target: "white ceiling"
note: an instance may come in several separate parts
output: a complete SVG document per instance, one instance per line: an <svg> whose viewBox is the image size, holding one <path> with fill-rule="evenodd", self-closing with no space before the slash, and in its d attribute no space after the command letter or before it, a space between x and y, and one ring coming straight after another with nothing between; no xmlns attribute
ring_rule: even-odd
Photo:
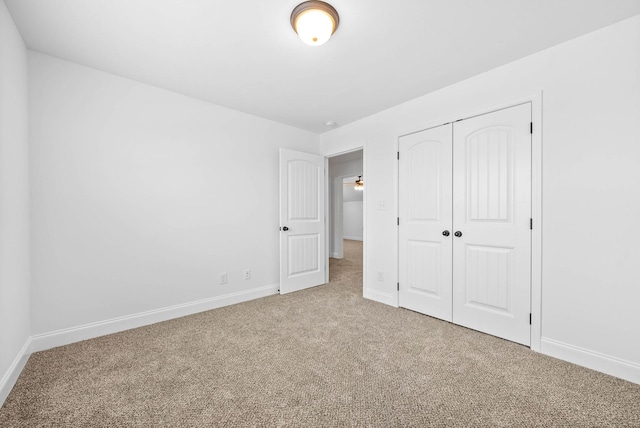
<svg viewBox="0 0 640 428"><path fill-rule="evenodd" d="M340 27L328 43L320 47L309 47L297 38L289 23L290 12L301 0L58 0L4 0L30 49L238 110L318 133L326 132L325 121L333 120L340 126L583 34L640 13L640 0L329 0L340 14Z"/></svg>

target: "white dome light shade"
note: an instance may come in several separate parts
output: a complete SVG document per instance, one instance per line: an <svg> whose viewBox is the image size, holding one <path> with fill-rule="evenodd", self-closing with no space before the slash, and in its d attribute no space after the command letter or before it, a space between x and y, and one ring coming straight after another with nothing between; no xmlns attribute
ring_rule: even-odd
<svg viewBox="0 0 640 428"><path fill-rule="evenodd" d="M302 41L308 45L314 46L318 46L326 43L337 28L339 20L338 14L333 7L328 4L321 1L307 1L297 6L293 11L291 17L291 23L294 29Z"/></svg>
<svg viewBox="0 0 640 428"><path fill-rule="evenodd" d="M296 30L301 40L305 43L312 46L318 46L327 42L333 32L333 21L329 15L323 11L312 9L301 13L296 20Z"/></svg>

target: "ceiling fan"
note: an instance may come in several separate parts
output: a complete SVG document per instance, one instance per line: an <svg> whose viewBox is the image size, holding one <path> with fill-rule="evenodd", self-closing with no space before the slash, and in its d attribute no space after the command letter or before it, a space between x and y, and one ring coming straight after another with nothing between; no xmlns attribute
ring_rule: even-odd
<svg viewBox="0 0 640 428"><path fill-rule="evenodd" d="M363 191L364 189L364 181L362 180L362 176L358 176L357 180L353 183L346 182L342 184L349 186L354 186L354 189L358 191Z"/></svg>

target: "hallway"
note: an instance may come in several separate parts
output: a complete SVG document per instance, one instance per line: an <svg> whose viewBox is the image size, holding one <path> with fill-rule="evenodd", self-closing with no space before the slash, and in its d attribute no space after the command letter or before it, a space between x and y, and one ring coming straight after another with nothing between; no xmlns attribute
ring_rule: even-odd
<svg viewBox="0 0 640 428"><path fill-rule="evenodd" d="M344 249L344 258L340 259L330 258L330 264L329 275L330 283L343 285L351 291L362 296L363 276L363 241L347 240L343 241Z"/></svg>

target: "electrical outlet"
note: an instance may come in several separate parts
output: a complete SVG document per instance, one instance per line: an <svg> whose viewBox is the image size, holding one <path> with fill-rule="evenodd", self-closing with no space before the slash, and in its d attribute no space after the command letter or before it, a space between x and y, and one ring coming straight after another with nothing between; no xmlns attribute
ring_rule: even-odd
<svg viewBox="0 0 640 428"><path fill-rule="evenodd" d="M244 271L244 279L247 280L251 279L251 271L252 270L248 269Z"/></svg>
<svg viewBox="0 0 640 428"><path fill-rule="evenodd" d="M228 281L227 274L228 273L224 272L219 274L219 284L227 284Z"/></svg>
<svg viewBox="0 0 640 428"><path fill-rule="evenodd" d="M377 280L380 281L384 281L384 273L381 271L377 271Z"/></svg>

